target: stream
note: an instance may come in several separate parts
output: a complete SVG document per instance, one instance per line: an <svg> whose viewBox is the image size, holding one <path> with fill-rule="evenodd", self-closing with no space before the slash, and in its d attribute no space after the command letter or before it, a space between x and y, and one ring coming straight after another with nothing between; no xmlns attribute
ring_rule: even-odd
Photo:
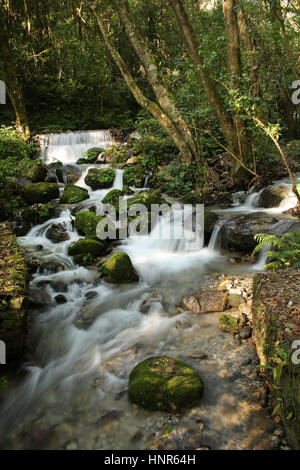
<svg viewBox="0 0 300 470"><path fill-rule="evenodd" d="M222 332L218 327L218 313L196 315L183 309L182 297L210 284L220 273L251 276L264 267L263 256L254 265L231 264L229 254L219 250L218 233L220 228L216 226L208 246L200 245L196 251L186 251L184 245L173 240L159 240L148 237L131 236L119 244L115 250L128 253L141 280L135 284L113 285L100 280L97 270L76 265L67 253L68 246L81 237L73 227L71 209L62 205L59 216L33 228L19 242L27 252L48 263L49 269L37 271L32 277L31 288L44 307L30 310L30 324L27 343L26 376L9 396L0 410L0 444L2 449L175 449L272 449L274 421L270 417L265 384L259 376L255 351L251 341L237 342L232 335ZM133 367L146 357L166 355L183 360L193 367L203 378L205 390L199 406L180 414L147 411L129 402L127 396L128 376ZM76 166L75 162L88 149L95 146L106 148L114 143L109 131L94 131L45 136L42 142L42 157L49 163L58 160L65 164ZM216 212L227 217L235 213L246 214L254 212L257 193L251 193L245 198L245 194L237 194L230 208L215 208ZM88 189L91 198L79 204L83 210L93 206L99 210L103 197L112 189L93 191L83 182L88 170L93 167L100 168L110 165L80 165L81 177L75 184ZM45 236L50 224L63 224L70 239L54 244ZM117 169L113 189L123 189L123 171ZM57 272L51 270L51 261L64 264L64 269ZM59 295L65 296L67 303L57 304L54 298ZM275 210L265 209L266 213L286 210L287 204Z"/></svg>

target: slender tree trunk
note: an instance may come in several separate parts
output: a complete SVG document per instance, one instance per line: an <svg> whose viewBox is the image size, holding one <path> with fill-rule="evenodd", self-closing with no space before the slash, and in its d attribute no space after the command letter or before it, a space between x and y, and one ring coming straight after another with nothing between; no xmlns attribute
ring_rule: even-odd
<svg viewBox="0 0 300 470"><path fill-rule="evenodd" d="M236 0L223 0L223 10L225 22L227 41L227 57L228 71L233 88L236 90L240 90L241 68L240 43L237 15L237 7ZM247 142L245 121L240 118L237 114L234 114L234 121L237 131L239 142L240 159L245 162L249 153L249 145ZM233 168L233 173L237 172L239 168Z"/></svg>
<svg viewBox="0 0 300 470"><path fill-rule="evenodd" d="M5 28L4 12L0 6L0 54L3 65L3 74L8 94L14 109L16 117L16 130L21 135L24 140L28 140L30 137L30 131L22 91L17 75L16 69L10 50Z"/></svg>
<svg viewBox="0 0 300 470"><path fill-rule="evenodd" d="M181 0L170 0L171 6L175 14L190 54L191 59L195 67L201 82L208 101L218 120L224 136L227 146L234 152L238 149L237 134L231 117L226 110L225 106L218 93L214 82L204 68L204 63L203 58L199 53L199 44L195 32L186 12Z"/></svg>
<svg viewBox="0 0 300 470"><path fill-rule="evenodd" d="M128 87L138 103L142 107L151 113L164 129L181 153L183 161L191 161L191 156L190 151L177 128L167 114L154 102L148 99L136 83L129 71L124 61L119 53L110 37L110 35L105 24L102 14L97 10L93 4L89 4L97 21L100 30L106 45L111 55L119 69Z"/></svg>
<svg viewBox="0 0 300 470"><path fill-rule="evenodd" d="M153 90L159 105L174 123L190 150L190 159L194 158L197 154L197 149L191 132L186 122L175 104L171 94L160 75L154 55L148 45L146 41L134 23L130 13L127 0L115 0L115 6L119 14L119 17L125 28L127 35L129 38L135 51L139 58L144 68L146 76Z"/></svg>

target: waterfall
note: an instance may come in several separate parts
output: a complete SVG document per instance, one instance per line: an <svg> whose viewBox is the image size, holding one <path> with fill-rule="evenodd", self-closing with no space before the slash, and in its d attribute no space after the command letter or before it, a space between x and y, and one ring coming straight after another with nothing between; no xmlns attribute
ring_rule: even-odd
<svg viewBox="0 0 300 470"><path fill-rule="evenodd" d="M98 131L69 132L58 134L48 134L40 136L41 153L42 157L48 162L58 160L64 163L74 162L83 156L84 152L93 147L97 147L105 149L114 144L110 130L97 130Z"/></svg>

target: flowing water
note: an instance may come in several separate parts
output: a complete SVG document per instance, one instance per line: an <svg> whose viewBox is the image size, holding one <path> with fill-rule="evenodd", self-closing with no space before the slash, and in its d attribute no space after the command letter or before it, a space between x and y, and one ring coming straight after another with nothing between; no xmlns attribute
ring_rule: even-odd
<svg viewBox="0 0 300 470"><path fill-rule="evenodd" d="M31 291L37 291L42 307L31 310L27 352L26 376L23 382L12 392L0 411L0 442L2 448L26 449L193 449L208 446L214 449L270 449L270 428L272 422L264 405L265 389L255 366L255 355L250 341L239 345L232 336L220 331L218 327L218 314L194 315L183 310L181 300L183 295L188 295L202 286L207 286L221 272L244 274L263 268L261 260L257 265L233 267L218 248L219 227L216 226L208 246L204 248L201 236L192 252L188 241L162 240L157 237L131 237L117 246L117 250L127 252L140 276L139 283L118 286L105 283L96 270L77 266L67 254L68 245L81 237L73 228L71 209L63 207L58 217L35 227L24 237L19 240L26 250L44 261L58 261L64 265L64 271L39 270L32 276ZM205 391L199 406L181 415L146 411L130 403L127 397L128 376L132 368L141 360L156 355L169 355L186 361L199 372L205 382ZM99 131L45 136L41 152L47 162L57 159L65 163L75 162L90 146L106 147L113 142L109 132ZM86 208L95 205L99 209L103 198L109 190L92 191L83 182L89 168L100 165L82 165L83 175L76 184L89 189L90 199L84 203ZM46 237L47 228L55 222L65 226L69 239L56 245ZM252 194L242 205L232 207L230 211L245 212L256 209L251 206L257 195ZM123 182L122 170L117 170L113 187L121 190ZM182 223L182 207L174 211L173 227ZM59 294L64 295L68 302L58 305L54 298ZM165 426L172 426L172 432L162 437ZM201 353L207 355L207 359L200 360ZM162 228L166 221L162 218Z"/></svg>

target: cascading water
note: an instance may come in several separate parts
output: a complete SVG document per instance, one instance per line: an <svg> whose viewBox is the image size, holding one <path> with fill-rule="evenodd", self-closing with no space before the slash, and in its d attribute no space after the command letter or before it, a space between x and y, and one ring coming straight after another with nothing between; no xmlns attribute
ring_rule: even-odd
<svg viewBox="0 0 300 470"><path fill-rule="evenodd" d="M192 364L204 377L207 390L200 405L179 419L177 448L188 448L200 444L191 444L191 435L199 435L199 415L207 423L206 442L214 448L247 448L250 437L248 417L241 420L239 402L249 387L247 381L234 388L230 372L239 361L247 360L247 347L239 347L217 328L218 314L199 316L187 313L180 308L182 296L194 291L210 279L211 273L228 271L230 266L218 250L218 225L214 231L208 248L203 248L203 236L193 241L191 223L184 228L185 240L160 238L160 233L168 230L179 231L186 217L191 217L191 211L184 214L183 208L173 209L171 220L167 214L162 217L148 236L132 236L118 246L118 250L128 253L141 278L139 284L116 286L107 284L100 279L97 270L77 266L67 254L68 245L81 237L72 225L70 209L64 209L58 217L33 228L20 242L28 250L32 250L41 263L54 259L65 267L56 272L38 269L31 282L31 290L40 292L39 307L33 307L31 314L32 320L28 338L27 377L1 408L0 443L3 448L28 449L140 449L152 447L153 431L159 429L165 419L164 413L150 413L128 403L126 391L129 372L136 363L147 357L164 354L180 358ZM75 162L91 144L104 147L111 143L108 130L46 136L44 146L47 161ZM84 183L84 174L95 165L90 165L76 184L88 188L90 196L87 204L98 207L109 190L91 191ZM69 239L56 244L47 238L47 230L53 224L63 224ZM250 426L262 429L269 423L265 415L258 414ZM122 170L117 170L113 188L121 190L123 183ZM201 350L207 352L210 359L202 363L192 358ZM64 297L65 303L57 304L57 295ZM224 351L229 341L230 347L226 357Z"/></svg>
<svg viewBox="0 0 300 470"><path fill-rule="evenodd" d="M111 134L109 130L103 131L70 132L58 134L50 134L41 136L40 140L42 156L49 163L58 160L65 164L66 163L72 163L77 161L86 151L92 147L97 147L105 149L114 144Z"/></svg>

